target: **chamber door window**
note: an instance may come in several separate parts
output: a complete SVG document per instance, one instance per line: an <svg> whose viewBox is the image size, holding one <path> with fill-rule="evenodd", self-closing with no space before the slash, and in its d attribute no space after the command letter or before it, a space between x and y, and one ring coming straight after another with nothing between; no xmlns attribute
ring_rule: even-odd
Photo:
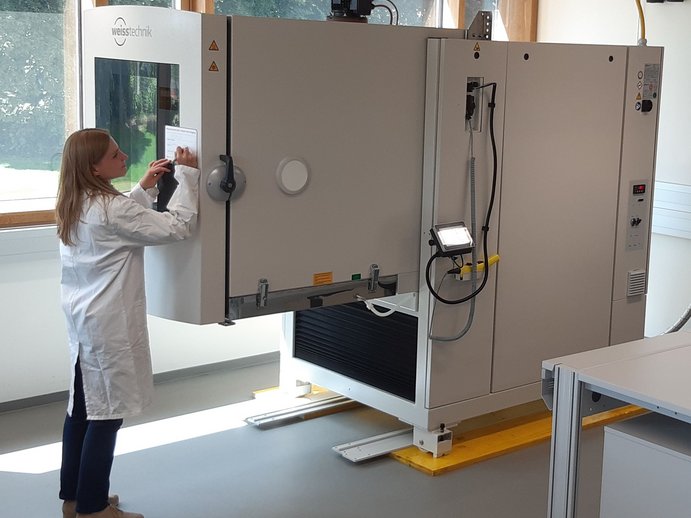
<svg viewBox="0 0 691 518"><path fill-rule="evenodd" d="M127 177L114 181L114 187L123 192L128 191L141 179L151 161L164 156L165 144L165 125L179 126L179 65L121 60L101 58L95 58L95 121L97 127L109 130L123 151L129 156Z"/></svg>

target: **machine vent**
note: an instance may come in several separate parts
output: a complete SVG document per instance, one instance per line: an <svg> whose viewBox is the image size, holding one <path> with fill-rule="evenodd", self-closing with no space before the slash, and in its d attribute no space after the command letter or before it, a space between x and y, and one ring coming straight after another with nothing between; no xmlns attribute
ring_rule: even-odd
<svg viewBox="0 0 691 518"><path fill-rule="evenodd" d="M415 380L417 348L417 318L406 314L396 313L384 318L378 317L370 312L363 303L353 303L296 312L295 321L294 353L295 357L330 370L411 401L415 399Z"/></svg>
<svg viewBox="0 0 691 518"><path fill-rule="evenodd" d="M643 295L646 291L646 270L633 270L628 272L627 292L627 296L631 297L632 296Z"/></svg>

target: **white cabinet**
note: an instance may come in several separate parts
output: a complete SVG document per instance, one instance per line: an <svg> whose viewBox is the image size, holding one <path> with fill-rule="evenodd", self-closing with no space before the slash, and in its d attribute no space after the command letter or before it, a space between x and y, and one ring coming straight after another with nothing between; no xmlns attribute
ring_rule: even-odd
<svg viewBox="0 0 691 518"><path fill-rule="evenodd" d="M691 492L688 487L691 480L691 425L659 414L649 414L605 427L600 518L649 518L654 516L670 518L691 516Z"/></svg>

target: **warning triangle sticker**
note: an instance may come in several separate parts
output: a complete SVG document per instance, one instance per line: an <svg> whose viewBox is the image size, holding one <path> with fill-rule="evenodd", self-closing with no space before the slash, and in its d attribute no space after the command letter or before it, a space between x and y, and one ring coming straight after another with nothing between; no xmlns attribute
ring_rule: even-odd
<svg viewBox="0 0 691 518"><path fill-rule="evenodd" d="M210 51L219 51L219 48L215 40L213 40L209 48Z"/></svg>
<svg viewBox="0 0 691 518"><path fill-rule="evenodd" d="M216 72L220 71L215 61L212 61L212 62L209 68L209 71Z"/></svg>
<svg viewBox="0 0 691 518"><path fill-rule="evenodd" d="M474 52L480 51L480 47L479 43L476 43L473 50L476 51Z"/></svg>
<svg viewBox="0 0 691 518"><path fill-rule="evenodd" d="M641 95L639 92L636 97L636 100L641 100Z"/></svg>

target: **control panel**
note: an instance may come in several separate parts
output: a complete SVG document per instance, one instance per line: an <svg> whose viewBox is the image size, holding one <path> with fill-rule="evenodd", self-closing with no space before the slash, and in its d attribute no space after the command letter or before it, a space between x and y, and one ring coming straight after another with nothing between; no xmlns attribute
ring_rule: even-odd
<svg viewBox="0 0 691 518"><path fill-rule="evenodd" d="M629 198L628 225L627 229L626 250L635 250L642 249L647 242L650 210L650 186L648 181L630 181Z"/></svg>

